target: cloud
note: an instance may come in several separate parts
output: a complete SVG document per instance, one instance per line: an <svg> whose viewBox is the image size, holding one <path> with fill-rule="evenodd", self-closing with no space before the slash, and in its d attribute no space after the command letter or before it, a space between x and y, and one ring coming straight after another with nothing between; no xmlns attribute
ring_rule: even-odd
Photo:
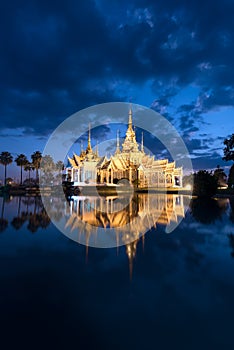
<svg viewBox="0 0 234 350"><path fill-rule="evenodd" d="M219 165L223 168L225 168L227 166L227 162L224 162L220 156L220 154L215 151L213 152L205 152L205 153L201 155L194 153L195 157L193 159L192 157L192 162L194 170L207 169L214 169Z"/></svg>
<svg viewBox="0 0 234 350"><path fill-rule="evenodd" d="M1 82L0 111L2 132L16 128L24 130L23 135L46 136L67 117L81 109L98 103L118 101L129 101L133 91L137 91L139 96L146 82L151 81L152 102L149 106L163 115L177 126L192 153L199 148L203 150L213 146L204 140L200 142L198 134L200 124L205 122L206 113L227 106L234 106L234 72L233 68L234 52L233 48L234 24L232 16L234 5L232 1L214 2L210 0L204 2L192 0L188 3L184 0L179 4L173 0L131 0L127 1L88 0L84 2L69 0L65 2L59 1L55 5L43 0L29 3L24 2L19 5L16 1L2 5L0 16L0 31L5 33L0 45L1 58L0 63ZM197 97L185 102L174 103L182 88L193 85L199 90Z"/></svg>

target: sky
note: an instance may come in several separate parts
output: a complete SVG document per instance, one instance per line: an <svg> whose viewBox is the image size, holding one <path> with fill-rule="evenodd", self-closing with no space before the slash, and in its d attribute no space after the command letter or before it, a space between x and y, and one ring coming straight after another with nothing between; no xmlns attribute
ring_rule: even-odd
<svg viewBox="0 0 234 350"><path fill-rule="evenodd" d="M29 157L36 150L42 151L53 130L70 115L84 108L101 103L110 102L130 102L151 108L163 115L174 125L186 144L190 153L194 169L213 169L219 164L227 170L231 163L222 162L223 150L223 140L234 132L233 114L234 110L234 23L233 19L234 7L233 0L180 1L172 0L113 0L21 1L11 0L0 4L0 90L0 151L10 151L14 157L20 153L24 153ZM12 175L13 166L9 166L9 175ZM0 179L3 175L3 167L0 168Z"/></svg>

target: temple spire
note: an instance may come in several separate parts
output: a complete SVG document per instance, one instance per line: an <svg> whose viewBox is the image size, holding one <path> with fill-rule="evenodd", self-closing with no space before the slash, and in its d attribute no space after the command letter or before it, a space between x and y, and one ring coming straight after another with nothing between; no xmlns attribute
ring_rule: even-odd
<svg viewBox="0 0 234 350"><path fill-rule="evenodd" d="M89 127L88 140L87 151L91 151L92 150L91 145L91 129L90 124L89 122Z"/></svg>
<svg viewBox="0 0 234 350"><path fill-rule="evenodd" d="M142 131L142 135L141 146L141 152L145 153L144 152L144 148L143 137L143 133Z"/></svg>
<svg viewBox="0 0 234 350"><path fill-rule="evenodd" d="M130 104L129 112L128 127L127 131L126 132L126 136L124 141L122 145L122 152L127 152L132 151L137 152L138 150L138 145L136 141L136 137L132 122L132 104Z"/></svg>
<svg viewBox="0 0 234 350"><path fill-rule="evenodd" d="M130 103L129 113L128 128L130 131L132 128L132 106Z"/></svg>

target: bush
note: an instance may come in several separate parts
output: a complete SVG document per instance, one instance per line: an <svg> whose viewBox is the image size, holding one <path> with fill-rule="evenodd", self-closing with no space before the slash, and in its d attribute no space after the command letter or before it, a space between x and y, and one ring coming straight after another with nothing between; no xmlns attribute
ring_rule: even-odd
<svg viewBox="0 0 234 350"><path fill-rule="evenodd" d="M218 182L216 177L212 175L212 173L205 170L200 170L200 171L194 174L193 194L193 195L200 196L206 196L210 197L217 193L216 192L218 187Z"/></svg>
<svg viewBox="0 0 234 350"><path fill-rule="evenodd" d="M234 188L234 166L233 164L231 168L230 168L228 180L228 186L230 189Z"/></svg>

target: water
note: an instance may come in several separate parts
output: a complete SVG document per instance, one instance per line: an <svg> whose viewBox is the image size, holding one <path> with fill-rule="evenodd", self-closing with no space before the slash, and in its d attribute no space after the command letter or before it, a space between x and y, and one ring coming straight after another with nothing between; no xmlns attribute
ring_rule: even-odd
<svg viewBox="0 0 234 350"><path fill-rule="evenodd" d="M87 247L74 241L63 235L49 219L44 210L40 199L33 197L0 198L1 219L0 224L0 272L1 290L0 294L1 344L8 349L22 346L30 348L45 348L54 347L85 349L178 349L219 349L233 346L234 290L234 203L228 199L206 200L193 200L190 204L187 197L170 196L156 199L165 208L161 215L156 216L155 196L150 198L146 204L141 195L131 212L126 215L126 208L122 210L123 223L128 216L135 217L139 216L139 203L141 203L141 221L153 226L144 236L139 235L137 242L129 242L117 248L102 249ZM86 214L93 207L91 198L75 198L70 202L59 202L50 198L54 223L67 222L73 214L88 221ZM170 234L165 233L166 224L181 221L185 209L188 209L178 227ZM106 216L101 225L113 226L113 216ZM77 211L79 201L85 201L85 211ZM72 239L83 236L75 229L70 233ZM154 217L157 221L152 223Z"/></svg>

